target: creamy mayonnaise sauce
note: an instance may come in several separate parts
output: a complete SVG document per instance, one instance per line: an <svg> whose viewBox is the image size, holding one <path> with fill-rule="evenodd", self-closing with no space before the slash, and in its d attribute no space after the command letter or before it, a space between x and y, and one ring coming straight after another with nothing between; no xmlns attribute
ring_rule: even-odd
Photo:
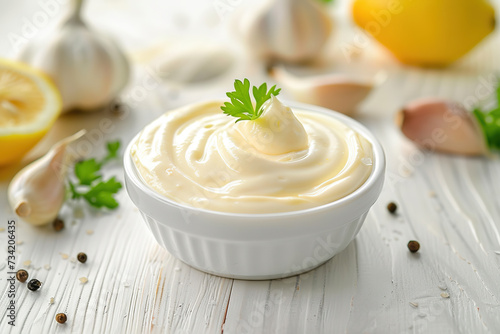
<svg viewBox="0 0 500 334"><path fill-rule="evenodd" d="M157 192L178 203L217 211L243 213L266 213L294 211L319 206L339 199L353 192L365 182L372 170L373 153L371 145L364 137L334 118L324 114L302 110L292 110L273 97L264 104L264 111L258 120L235 122L236 118L227 116L219 109L223 102L217 101L190 105L167 113L145 127L132 146L132 158L145 183Z"/></svg>

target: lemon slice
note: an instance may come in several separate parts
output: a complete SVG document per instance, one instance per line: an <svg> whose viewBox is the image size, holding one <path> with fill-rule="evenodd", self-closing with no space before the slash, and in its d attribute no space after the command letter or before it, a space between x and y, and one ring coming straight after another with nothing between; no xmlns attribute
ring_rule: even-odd
<svg viewBox="0 0 500 334"><path fill-rule="evenodd" d="M60 94L57 88L45 74L22 63L0 59L0 166L20 160L48 131L61 112L62 102Z"/></svg>

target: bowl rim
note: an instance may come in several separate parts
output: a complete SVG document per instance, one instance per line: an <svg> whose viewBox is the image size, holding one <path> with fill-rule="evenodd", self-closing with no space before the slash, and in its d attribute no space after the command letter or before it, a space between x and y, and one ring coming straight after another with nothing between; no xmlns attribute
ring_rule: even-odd
<svg viewBox="0 0 500 334"><path fill-rule="evenodd" d="M384 150L377 138L361 123L346 115L330 109L314 105L284 100L283 102L292 108L324 114L334 118L347 125L362 135L371 143L374 155L372 171L367 180L358 188L350 194L344 197L328 203L310 208L300 210L269 213L242 213L226 212L194 207L181 203L175 201L157 192L148 186L143 180L133 161L130 153L132 145L135 143L142 130L134 136L127 146L123 156L124 168L125 173L129 180L146 195L154 199L167 205L176 207L183 210L189 210L206 214L230 217L247 218L281 218L289 216L296 216L305 215L332 209L348 204L358 198L368 194L372 188L376 187L379 179L384 177L386 163ZM216 101L214 100L205 100L194 104L206 103Z"/></svg>

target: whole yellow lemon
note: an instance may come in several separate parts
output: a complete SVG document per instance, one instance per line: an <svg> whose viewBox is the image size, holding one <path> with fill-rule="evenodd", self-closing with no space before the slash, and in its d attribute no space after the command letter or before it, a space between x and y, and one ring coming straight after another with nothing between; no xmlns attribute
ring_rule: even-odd
<svg viewBox="0 0 500 334"><path fill-rule="evenodd" d="M400 61L407 64L422 66L445 66L455 61L467 53L495 28L495 10L487 0L354 0L352 10L353 16L356 24L366 31L382 44Z"/></svg>

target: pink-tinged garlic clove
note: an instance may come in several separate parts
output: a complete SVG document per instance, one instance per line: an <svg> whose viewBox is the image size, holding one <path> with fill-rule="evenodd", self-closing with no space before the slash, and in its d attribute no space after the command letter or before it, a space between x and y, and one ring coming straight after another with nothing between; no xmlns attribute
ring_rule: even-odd
<svg viewBox="0 0 500 334"><path fill-rule="evenodd" d="M302 77L297 77L291 74L281 67L276 67L269 70L270 75L284 88L291 93L296 100L300 102L321 106L330 109L349 115L353 115L358 106L369 94L377 83L375 80L361 80L338 74L331 74L318 76Z"/></svg>
<svg viewBox="0 0 500 334"><path fill-rule="evenodd" d="M435 98L426 98L413 101L406 105L396 116L396 123L401 129L404 135L421 147L432 150L448 153L466 155L483 155L488 152L486 143L483 135L472 113L463 108L460 104L453 102Z"/></svg>

